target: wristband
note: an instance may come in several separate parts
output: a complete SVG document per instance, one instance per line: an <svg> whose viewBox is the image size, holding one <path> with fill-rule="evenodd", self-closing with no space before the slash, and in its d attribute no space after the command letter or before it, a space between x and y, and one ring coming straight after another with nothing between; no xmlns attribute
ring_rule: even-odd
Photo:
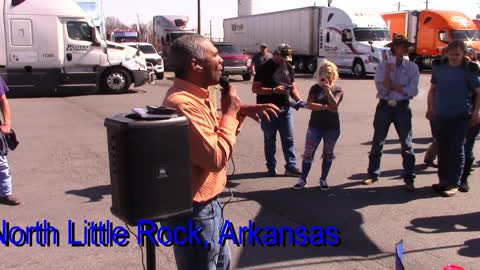
<svg viewBox="0 0 480 270"><path fill-rule="evenodd" d="M272 93L275 94L276 92L276 88L274 87L272 87Z"/></svg>

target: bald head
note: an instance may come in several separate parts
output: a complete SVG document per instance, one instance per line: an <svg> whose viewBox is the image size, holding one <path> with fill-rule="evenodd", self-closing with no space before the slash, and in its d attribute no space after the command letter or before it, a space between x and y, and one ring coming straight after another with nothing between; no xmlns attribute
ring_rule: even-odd
<svg viewBox="0 0 480 270"><path fill-rule="evenodd" d="M194 34L192 35L186 35L179 38L175 40L170 49L169 53L168 62L169 66L174 72L176 77L181 77L185 74L189 67L193 58L199 61L203 61L207 56L208 49L204 42L210 42L209 38L202 35Z"/></svg>

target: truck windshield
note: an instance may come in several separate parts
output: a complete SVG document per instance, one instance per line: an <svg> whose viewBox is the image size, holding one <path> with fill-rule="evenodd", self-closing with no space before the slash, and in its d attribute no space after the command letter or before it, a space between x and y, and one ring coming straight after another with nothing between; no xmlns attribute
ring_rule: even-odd
<svg viewBox="0 0 480 270"><path fill-rule="evenodd" d="M139 47L140 51L144 53L145 54L155 54L157 53L153 46L151 45L139 45Z"/></svg>
<svg viewBox="0 0 480 270"><path fill-rule="evenodd" d="M354 28L354 33L356 41L389 41L390 39L390 34L387 28Z"/></svg>
<svg viewBox="0 0 480 270"><path fill-rule="evenodd" d="M472 40L476 41L480 40L479 35L477 30L452 30L451 33L453 39L466 40Z"/></svg>
<svg viewBox="0 0 480 270"><path fill-rule="evenodd" d="M214 44L215 46L218 50L220 54L243 54L243 51L239 48L238 47L231 44Z"/></svg>
<svg viewBox="0 0 480 270"><path fill-rule="evenodd" d="M170 33L170 42L172 43L178 38L183 36L193 34L191 33L187 33L179 32L177 33Z"/></svg>
<svg viewBox="0 0 480 270"><path fill-rule="evenodd" d="M118 36L120 37L115 37L115 42L119 43L128 42L138 42L138 37L132 36Z"/></svg>

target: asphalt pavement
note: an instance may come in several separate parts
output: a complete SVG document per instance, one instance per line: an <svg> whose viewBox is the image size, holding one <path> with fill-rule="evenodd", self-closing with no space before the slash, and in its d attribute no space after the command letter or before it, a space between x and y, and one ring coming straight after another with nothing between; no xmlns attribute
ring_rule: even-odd
<svg viewBox="0 0 480 270"><path fill-rule="evenodd" d="M480 207L478 203L480 192L478 162L471 178L471 191L451 198L440 197L432 191L430 186L437 182L436 169L423 166L423 157L430 141L430 130L425 114L430 74L421 74L418 97L412 101L414 146L416 157L416 192L406 192L403 185L401 152L397 134L392 125L382 159L382 175L379 182L370 186L360 185L365 177L373 130L372 124L376 104L375 91L372 78L359 80L344 76L339 82L345 93L344 99L340 106L341 124L341 135L336 148L336 157L328 179L331 189L325 192L320 190L318 180L321 168L320 147L308 178L308 187L300 191L291 189L298 179L284 176L267 177L263 149L263 135L258 124L248 120L243 128L234 149L233 158L235 165L229 163L229 173L234 173L220 199L225 205L224 216L236 226L248 226L250 220L258 226L318 226L324 228L332 225L339 229L341 242L339 246L238 246L230 243L233 269L395 269L395 245L403 239L406 270L441 269L448 264L456 264L470 270L480 269ZM1 220L7 220L11 226L32 226L37 221L46 220L60 231L59 246L42 247L37 245L17 247L12 244L7 247L0 243L1 269L142 269L140 250L133 236L126 247L74 247L69 243L68 220L77 225L76 238L80 240L85 221L111 221L117 226L126 226L110 213L111 195L106 132L103 121L106 117L138 107L161 104L166 91L172 83L172 74L168 73L165 79L150 85L139 87L121 95L93 94L79 89L54 97L9 99L13 117L12 124L20 142L18 149L9 154L14 192L22 201L22 205L15 207L0 205ZM295 144L298 162L300 166L310 111L300 109L295 115ZM158 246L156 254L158 269L175 269L175 261L171 247ZM233 76L232 81L244 103L254 103L255 97L251 92L251 81L242 81L240 76ZM308 75L298 75L296 80L302 96L306 98L309 87L315 82ZM277 144L278 172L283 173L284 159L278 137ZM479 154L478 144L474 153ZM5 231L0 223L0 231Z"/></svg>

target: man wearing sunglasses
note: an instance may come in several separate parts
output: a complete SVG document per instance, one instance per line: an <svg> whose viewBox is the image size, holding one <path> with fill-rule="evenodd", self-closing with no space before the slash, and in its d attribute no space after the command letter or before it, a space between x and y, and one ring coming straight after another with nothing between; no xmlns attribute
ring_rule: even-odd
<svg viewBox="0 0 480 270"><path fill-rule="evenodd" d="M273 103L282 110L277 117L269 122L262 119L261 125L264 135L264 149L266 161L266 166L268 170L268 176L273 177L277 175L275 154L276 152L276 140L277 130L280 134L284 157L286 161L285 170L285 175L296 177L300 177L301 173L297 166L294 144L293 133L293 111L290 106L289 98L292 97L295 101L295 108L303 107L304 103L301 99L300 95L295 83L294 72L293 68L289 63L292 59L292 48L287 44L281 43L275 50L271 59L264 63L255 75L251 91L257 95L257 104Z"/></svg>
<svg viewBox="0 0 480 270"><path fill-rule="evenodd" d="M409 101L418 94L419 72L418 66L403 57L408 54L409 48L412 45L404 35L396 35L390 43L385 46L391 48L392 56L389 60L384 61L377 66L375 77L375 85L377 89L377 97L379 100L376 110L373 124L374 128L373 142L369 156L369 161L368 172L369 178L362 182L367 186L378 181L380 174L380 163L384 144L391 124L393 123L400 140L404 171L403 176L406 187L408 191L414 191L414 184L415 176L414 172L415 162L415 158L412 143L412 113L409 105Z"/></svg>

